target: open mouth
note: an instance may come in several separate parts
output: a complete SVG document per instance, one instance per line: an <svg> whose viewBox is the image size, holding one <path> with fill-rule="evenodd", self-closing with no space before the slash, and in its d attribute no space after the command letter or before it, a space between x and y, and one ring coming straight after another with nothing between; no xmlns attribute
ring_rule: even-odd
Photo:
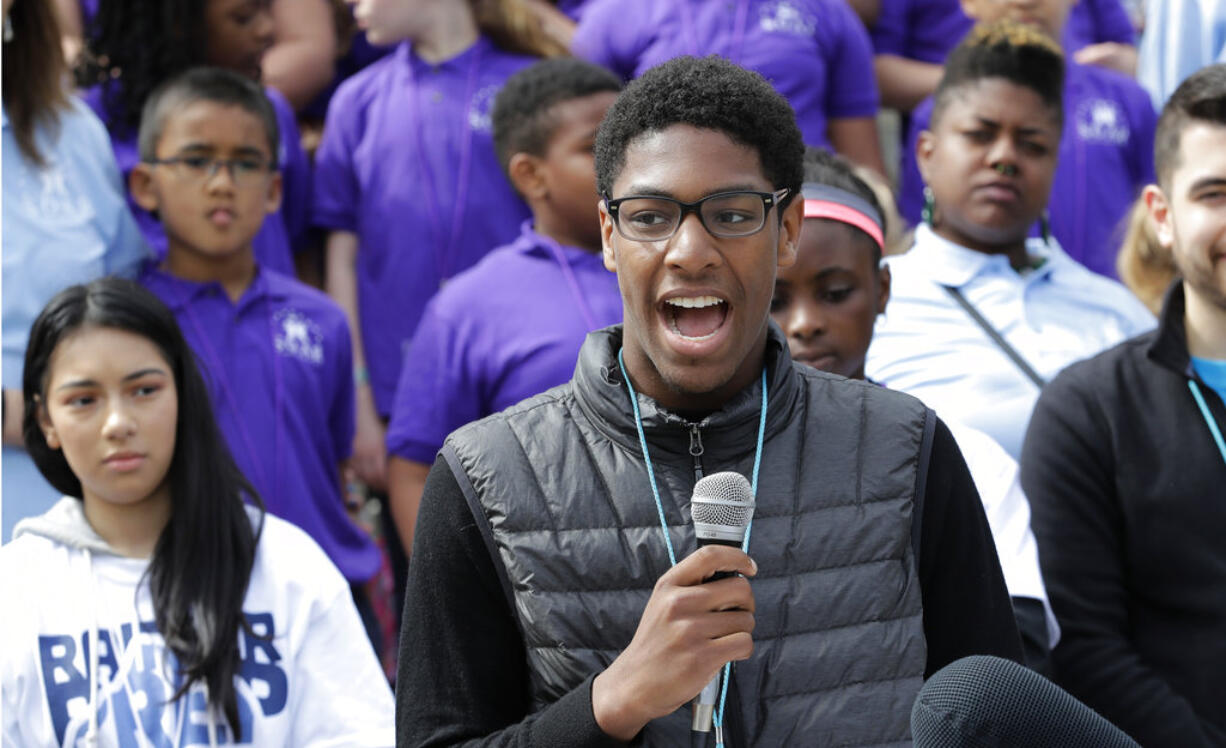
<svg viewBox="0 0 1226 748"><path fill-rule="evenodd" d="M710 339L716 335L723 326L728 314L728 303L714 296L695 296L693 297L676 297L668 299L664 302L664 315L673 332L684 340L696 342Z"/></svg>

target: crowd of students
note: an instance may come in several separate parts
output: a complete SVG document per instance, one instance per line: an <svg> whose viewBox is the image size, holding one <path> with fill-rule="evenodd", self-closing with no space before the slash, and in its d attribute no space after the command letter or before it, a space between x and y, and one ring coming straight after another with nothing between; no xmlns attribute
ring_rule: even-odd
<svg viewBox="0 0 1226 748"><path fill-rule="evenodd" d="M1197 35L1202 57L1161 63L1149 30L1171 48L1172 26L1150 6L1142 39L1121 0L962 1L711 0L347 0L342 12L294 14L279 0L3 0L3 590L3 737L17 744L391 744L490 736L533 744L635 737L670 742L684 730L669 700L698 675L637 691L631 663L668 662L638 635L665 600L724 568L758 576L753 594L725 579L723 608L759 609L759 653L737 666L728 731L771 741L802 724L830 742L905 740L901 711L923 677L964 654L1001 654L1049 675L1146 745L1226 745L1221 709L1226 558L1213 539L1226 529L1226 406L1226 73L1224 40ZM757 480L762 467L755 561L672 551L693 545L687 495L701 473L736 468ZM877 725L831 706L802 711L816 692L878 704ZM900 142L882 147L877 117L884 106L904 115ZM865 546L839 544L810 522L821 516ZM387 681L401 615L396 707ZM370 527L366 495L383 507L381 527Z"/></svg>

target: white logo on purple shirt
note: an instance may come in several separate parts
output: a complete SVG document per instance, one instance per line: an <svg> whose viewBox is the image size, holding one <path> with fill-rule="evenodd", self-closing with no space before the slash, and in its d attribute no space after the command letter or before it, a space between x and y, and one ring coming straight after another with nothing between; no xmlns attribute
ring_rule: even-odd
<svg viewBox="0 0 1226 748"><path fill-rule="evenodd" d="M1078 135L1083 141L1119 145L1127 143L1130 137L1129 123L1117 103L1107 99L1088 99L1078 106L1076 123Z"/></svg>
<svg viewBox="0 0 1226 748"><path fill-rule="evenodd" d="M781 0L764 5L759 12L759 28L766 32L785 33L801 36L811 36L815 31L817 23L816 18L804 11L789 0Z"/></svg>
<svg viewBox="0 0 1226 748"><path fill-rule="evenodd" d="M293 309L282 309L274 314L274 325L277 330L274 341L276 350L279 354L294 357L317 366L323 363L323 335L318 325L314 321Z"/></svg>
<svg viewBox="0 0 1226 748"><path fill-rule="evenodd" d="M475 131L492 132L492 119L491 115L494 100L502 84L491 84L482 88L474 94L468 112L468 119L470 127Z"/></svg>

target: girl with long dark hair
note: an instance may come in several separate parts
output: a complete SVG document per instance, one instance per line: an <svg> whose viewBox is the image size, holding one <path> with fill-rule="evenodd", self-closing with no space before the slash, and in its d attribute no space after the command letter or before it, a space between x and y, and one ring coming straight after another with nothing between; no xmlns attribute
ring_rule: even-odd
<svg viewBox="0 0 1226 748"><path fill-rule="evenodd" d="M392 699L350 599L348 584L309 537L291 525L263 512L261 500L227 452L214 421L207 389L172 315L151 293L130 282L107 278L57 294L33 324L24 373L24 439L41 472L65 497L47 513L19 524L14 541L0 549L0 589L7 608L1 626L0 678L5 683L3 741L17 745L76 745L83 739L124 746L248 743L259 745L391 745Z"/></svg>

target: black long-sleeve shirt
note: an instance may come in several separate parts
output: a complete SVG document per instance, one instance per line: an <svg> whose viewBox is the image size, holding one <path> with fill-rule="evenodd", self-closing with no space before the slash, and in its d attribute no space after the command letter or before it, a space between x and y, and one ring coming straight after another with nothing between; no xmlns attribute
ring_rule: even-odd
<svg viewBox="0 0 1226 748"><path fill-rule="evenodd" d="M527 654L486 544L448 463L438 459L427 479L418 519L404 612L397 686L397 730L399 746L471 744L508 746L617 745L596 724L591 703L591 678L549 707L530 715ZM990 654L1021 661L1021 644L989 527L970 474L946 425L937 421L922 502L914 521L919 523L919 571L928 657L926 676L956 659L973 654Z"/></svg>
<svg viewBox="0 0 1226 748"><path fill-rule="evenodd" d="M1044 389L1030 422L1021 460L1021 480L1032 507L1032 522L1051 604L1063 631L1052 656L1058 683L1148 747L1226 746L1226 465L1188 386L1194 378L1184 333L1184 293L1178 284L1167 298L1159 328L1066 369ZM1210 388L1199 383L1212 419L1226 427L1226 406Z"/></svg>

